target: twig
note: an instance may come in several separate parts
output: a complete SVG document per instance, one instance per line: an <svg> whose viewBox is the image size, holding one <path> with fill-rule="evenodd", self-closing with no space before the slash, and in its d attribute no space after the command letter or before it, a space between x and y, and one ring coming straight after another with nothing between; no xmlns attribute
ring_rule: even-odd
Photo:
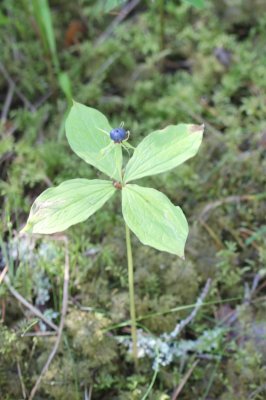
<svg viewBox="0 0 266 400"><path fill-rule="evenodd" d="M89 392L89 399L87 400L91 400L92 399L92 395L93 385L90 385Z"/></svg>
<svg viewBox="0 0 266 400"><path fill-rule="evenodd" d="M127 16L140 2L140 0L132 0L127 4L123 7L119 14L117 15L109 26L99 37L95 42L95 46L99 46L100 45L112 34L115 29Z"/></svg>
<svg viewBox="0 0 266 400"><path fill-rule="evenodd" d="M258 193L260 194L240 195L232 195L220 200L217 200L207 204L200 213L198 219L203 221L207 220L211 212L212 211L216 208L222 205L232 203L239 203L245 201L251 201L258 200L262 199L266 197L266 193Z"/></svg>
<svg viewBox="0 0 266 400"><path fill-rule="evenodd" d="M204 354L197 354L197 358L199 359L208 360L214 360L218 361L222 358L218 355Z"/></svg>
<svg viewBox="0 0 266 400"><path fill-rule="evenodd" d="M255 274L251 288L249 287L248 283L245 283L245 289L244 300L244 304L250 304L252 299L252 297L256 291L256 290L261 279L261 275L258 273L259 274Z"/></svg>
<svg viewBox="0 0 266 400"><path fill-rule="evenodd" d="M24 337L42 337L53 336L57 335L57 333L53 331L41 331L37 332L28 332L21 335L19 336Z"/></svg>
<svg viewBox="0 0 266 400"><path fill-rule="evenodd" d="M53 93L51 90L48 90L48 92L42 96L41 97L40 99L35 102L33 106L37 109L41 107L46 101L47 100L50 98Z"/></svg>
<svg viewBox="0 0 266 400"><path fill-rule="evenodd" d="M217 224L221 227L221 231L228 231L232 236L241 249L243 249L245 248L245 244L238 233L235 229L230 227L229 224L224 221L224 219L218 219L220 218L216 219ZM223 246L224 248L224 243Z"/></svg>
<svg viewBox="0 0 266 400"><path fill-rule="evenodd" d="M115 63L118 58L118 54L116 54L111 56L95 71L95 72L93 76L91 78L91 82L94 82L99 77L107 70L108 70L110 66L111 66Z"/></svg>
<svg viewBox="0 0 266 400"><path fill-rule="evenodd" d="M6 274L8 270L8 268L6 265L0 275L0 285L4 279Z"/></svg>
<svg viewBox="0 0 266 400"><path fill-rule="evenodd" d="M91 400L92 398L92 391L93 387L94 386L90 385L89 390L89 392L87 386L85 387L84 394L84 400Z"/></svg>
<svg viewBox="0 0 266 400"><path fill-rule="evenodd" d="M264 391L266 391L266 384L264 384L258 388L251 393L248 397L249 400L254 399L257 395L258 394Z"/></svg>
<svg viewBox="0 0 266 400"><path fill-rule="evenodd" d="M23 377L21 371L20 365L18 359L17 361L17 368L20 382L22 391L23 398L26 399L27 396L24 382Z"/></svg>
<svg viewBox="0 0 266 400"><path fill-rule="evenodd" d="M186 318L176 325L175 329L169 334L163 336L167 339L171 339L176 338L185 327L186 326L195 318L205 299L209 291L211 283L210 277L207 281L201 294L197 300L195 307L190 314Z"/></svg>
<svg viewBox="0 0 266 400"><path fill-rule="evenodd" d="M183 389L186 383L190 377L193 371L197 365L199 361L200 360L196 360L191 367L186 373L182 379L180 383L176 389L175 390L171 398L171 400L176 400Z"/></svg>
<svg viewBox="0 0 266 400"><path fill-rule="evenodd" d="M33 112L37 110L36 109L34 106L24 95L17 87L15 82L12 78L8 73L6 69L2 63L0 61L0 70L5 78L9 85L14 87L14 91L28 109Z"/></svg>
<svg viewBox="0 0 266 400"><path fill-rule="evenodd" d="M182 354L187 354L188 351L192 351L196 349L197 341L195 341L195 345L193 349L193 345L183 350L179 349L175 339L180 333L195 317L200 308L204 305L204 300L207 295L210 288L211 283L211 279L208 279L201 294L198 298L193 310L188 317L178 323L173 331L169 333L163 333L157 338L152 335L144 333L139 328L138 333L138 347L143 355L147 355L149 358L153 358L154 360L152 368L155 370L159 368L160 365L169 365L172 361L174 356ZM130 339L121 337L119 341L129 347L130 352L132 349L132 343Z"/></svg>
<svg viewBox="0 0 266 400"><path fill-rule="evenodd" d="M35 315L42 320L49 326L56 331L58 331L58 327L51 321L47 318L35 307L29 302L20 294L17 291L10 283L8 276L5 276L3 280L6 285L13 296L22 304L27 308Z"/></svg>
<svg viewBox="0 0 266 400"><path fill-rule="evenodd" d="M1 116L1 122L3 123L6 121L7 117L10 107L13 98L14 92L14 84L10 84L9 87L7 94L2 111Z"/></svg>
<svg viewBox="0 0 266 400"><path fill-rule="evenodd" d="M215 243L217 248L220 250L224 248L224 244L223 243L218 236L214 231L207 223L202 220L200 220L200 223L208 233L212 239L213 239Z"/></svg>
<svg viewBox="0 0 266 400"><path fill-rule="evenodd" d="M33 399L40 385L42 379L49 367L52 361L56 354L60 344L63 331L64 327L65 319L67 311L68 299L69 274L69 257L68 242L66 237L64 238L65 244L65 256L64 277L63 294L61 314L61 318L58 331L57 337L55 343L49 356L36 382L30 393L29 400Z"/></svg>
<svg viewBox="0 0 266 400"><path fill-rule="evenodd" d="M260 274L256 274L254 277L251 289L251 297L257 289L259 283L262 277Z"/></svg>

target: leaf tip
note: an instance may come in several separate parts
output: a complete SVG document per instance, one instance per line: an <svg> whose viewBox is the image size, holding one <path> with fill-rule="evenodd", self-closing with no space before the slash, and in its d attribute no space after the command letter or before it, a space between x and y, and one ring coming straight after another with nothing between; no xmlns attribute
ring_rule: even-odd
<svg viewBox="0 0 266 400"><path fill-rule="evenodd" d="M192 124L191 126L190 124L190 133L203 133L205 126L204 124L200 125L196 125Z"/></svg>

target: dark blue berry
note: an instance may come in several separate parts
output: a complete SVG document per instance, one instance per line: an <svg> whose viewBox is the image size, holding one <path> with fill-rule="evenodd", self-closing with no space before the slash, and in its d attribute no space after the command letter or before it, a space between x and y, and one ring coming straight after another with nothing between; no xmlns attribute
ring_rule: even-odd
<svg viewBox="0 0 266 400"><path fill-rule="evenodd" d="M111 130L110 135L110 137L115 143L119 143L126 139L127 135L126 130L120 127L119 128L115 128Z"/></svg>

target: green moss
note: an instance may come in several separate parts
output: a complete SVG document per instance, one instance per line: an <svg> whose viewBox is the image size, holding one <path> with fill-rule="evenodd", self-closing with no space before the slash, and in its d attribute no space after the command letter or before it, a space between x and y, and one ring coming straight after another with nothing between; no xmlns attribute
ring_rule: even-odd
<svg viewBox="0 0 266 400"><path fill-rule="evenodd" d="M190 311L171 313L172 308L195 303L208 276L213 278L211 291L207 300L217 303L204 307L193 324L183 331L183 339L194 340L206 330L211 330L222 324L220 316L225 309L238 312L237 323L228 334L218 350L219 359L201 359L181 393L184 400L210 398L245 400L264 384L265 359L263 338L254 338L254 331L264 331L265 303L263 299L263 279L254 295L252 307L242 306L243 300L229 302L228 297L243 297L247 283L251 288L255 274L265 274L265 197L255 195L265 192L265 32L266 24L264 1L212 1L200 12L184 3L165 2L165 55L160 54L158 4L145 1L131 13L101 45L94 43L112 21L114 15L99 15L93 2L78 0L77 4L50 1L60 63L71 78L74 99L102 110L115 126L124 121L133 145L152 130L180 122L206 122L206 135L199 155L173 172L142 180L140 184L162 189L174 203L180 204L189 218L190 231L184 263L170 255L145 247L133 237L136 303L138 317L158 313L150 318L141 320L140 324L156 335L168 332ZM141 399L153 378L150 359L141 359L138 373L133 373L131 359L124 348L117 345L114 335L129 335L129 326L109 330L110 326L128 321L127 272L124 231L119 200L118 195L86 223L68 230L71 267L69 309L64 337L58 353L46 375L37 399L81 399L92 384L94 400ZM46 187L77 176L89 178L103 177L70 152L63 134L62 118L67 109L67 103L49 66L49 59L26 9L13 0L3 0L0 7L0 32L2 40L2 63L26 99L37 107L35 112L29 111L27 103L14 94L7 122L15 130L7 133L1 125L0 167L1 245L7 248L19 229L23 226L32 200ZM17 359L20 364L27 391L31 389L49 354L55 338L21 338L21 328L28 327L33 317L24 311L2 283L1 288L1 317L4 321L0 328L0 398L6 400L22 397L20 386L12 383L18 382ZM56 244L57 256L52 261L40 256L39 250L50 241L41 238L35 243L33 254L25 260L21 255L8 259L12 285L33 304L45 278L50 282L49 299L43 307L60 313L64 258L62 244ZM193 362L189 355L187 360L175 360L171 366L160 370L149 398L156 400L170 399L173 391ZM64 46L65 34L72 19L80 19L86 23L86 32L80 42L70 47ZM250 199L225 203L212 208L202 220L202 209L232 195L250 195ZM224 65L217 56L216 49L231 55L228 65ZM2 75L0 81L1 99L5 101L8 87ZM257 392L258 400L264 398L264 392Z"/></svg>

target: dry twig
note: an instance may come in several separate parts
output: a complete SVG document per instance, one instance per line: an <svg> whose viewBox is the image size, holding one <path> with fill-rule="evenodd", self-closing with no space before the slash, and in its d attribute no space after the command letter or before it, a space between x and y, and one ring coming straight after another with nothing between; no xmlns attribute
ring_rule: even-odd
<svg viewBox="0 0 266 400"><path fill-rule="evenodd" d="M262 385L251 393L248 398L249 400L254 399L255 399L255 398L259 393L266 392L266 384L264 384Z"/></svg>
<svg viewBox="0 0 266 400"><path fill-rule="evenodd" d="M91 400L92 398L92 391L93 387L94 386L90 385L89 390L89 392L87 386L85 387L84 396L84 400Z"/></svg>
<svg viewBox="0 0 266 400"><path fill-rule="evenodd" d="M6 265L0 275L0 285L4 279L6 274L8 270L7 266Z"/></svg>
<svg viewBox="0 0 266 400"><path fill-rule="evenodd" d="M245 201L251 201L263 199L266 197L266 193L258 193L260 194L240 195L235 195L229 196L225 198L208 203L203 209L200 213L198 219L205 222L208 218L211 212L212 211L218 207L225 204L234 203L239 203Z"/></svg>
<svg viewBox="0 0 266 400"><path fill-rule="evenodd" d="M49 326L56 331L58 331L58 327L51 321L47 318L35 307L29 302L19 293L17 291L10 283L8 276L5 276L3 280L12 295L22 304L27 308L35 315L42 320Z"/></svg>
<svg viewBox="0 0 266 400"><path fill-rule="evenodd" d="M7 120L7 116L11 105L14 93L14 84L10 84L9 87L6 97L3 107L1 115L1 122L3 123Z"/></svg>
<svg viewBox="0 0 266 400"><path fill-rule="evenodd" d="M58 334L54 331L39 331L37 332L28 332L21 335L23 337L41 337L54 336Z"/></svg>
<svg viewBox="0 0 266 400"><path fill-rule="evenodd" d="M175 329L169 334L167 334L167 338L171 339L176 338L185 327L186 326L195 318L205 299L209 291L211 283L210 277L207 281L201 294L198 298L195 307L192 311L186 318L176 325Z"/></svg>
<svg viewBox="0 0 266 400"><path fill-rule="evenodd" d="M199 361L200 360L196 360L191 367L186 373L181 381L175 390L171 398L171 400L176 400L183 389L186 383L190 377L192 373L197 365Z"/></svg>
<svg viewBox="0 0 266 400"><path fill-rule="evenodd" d="M140 0L132 0L122 8L122 9L109 26L99 37L95 42L95 46L99 46L100 45L112 34L115 29L127 16L140 2Z"/></svg>
<svg viewBox="0 0 266 400"><path fill-rule="evenodd" d="M27 396L26 391L26 390L23 378L21 371L20 365L18 360L17 362L17 368L20 382L22 391L23 398L26 399Z"/></svg>
<svg viewBox="0 0 266 400"><path fill-rule="evenodd" d="M250 288L247 282L245 284L244 304L250 305L252 298L256 291L259 283L261 279L261 275L258 273L256 274L255 274L252 285Z"/></svg>
<svg viewBox="0 0 266 400"><path fill-rule="evenodd" d="M49 356L36 382L30 393L29 400L33 399L40 385L42 379L49 367L58 350L61 340L67 311L68 299L69 274L69 258L68 241L66 237L62 238L65 242L65 260L64 275L63 296L61 314L61 318L58 331L57 337L55 343Z"/></svg>
<svg viewBox="0 0 266 400"><path fill-rule="evenodd" d="M3 76L6 80L11 88L12 86L14 91L28 109L33 112L37 110L36 109L34 105L26 98L24 94L20 91L15 82L12 78L8 73L6 69L2 63L0 61L0 71L1 71Z"/></svg>

